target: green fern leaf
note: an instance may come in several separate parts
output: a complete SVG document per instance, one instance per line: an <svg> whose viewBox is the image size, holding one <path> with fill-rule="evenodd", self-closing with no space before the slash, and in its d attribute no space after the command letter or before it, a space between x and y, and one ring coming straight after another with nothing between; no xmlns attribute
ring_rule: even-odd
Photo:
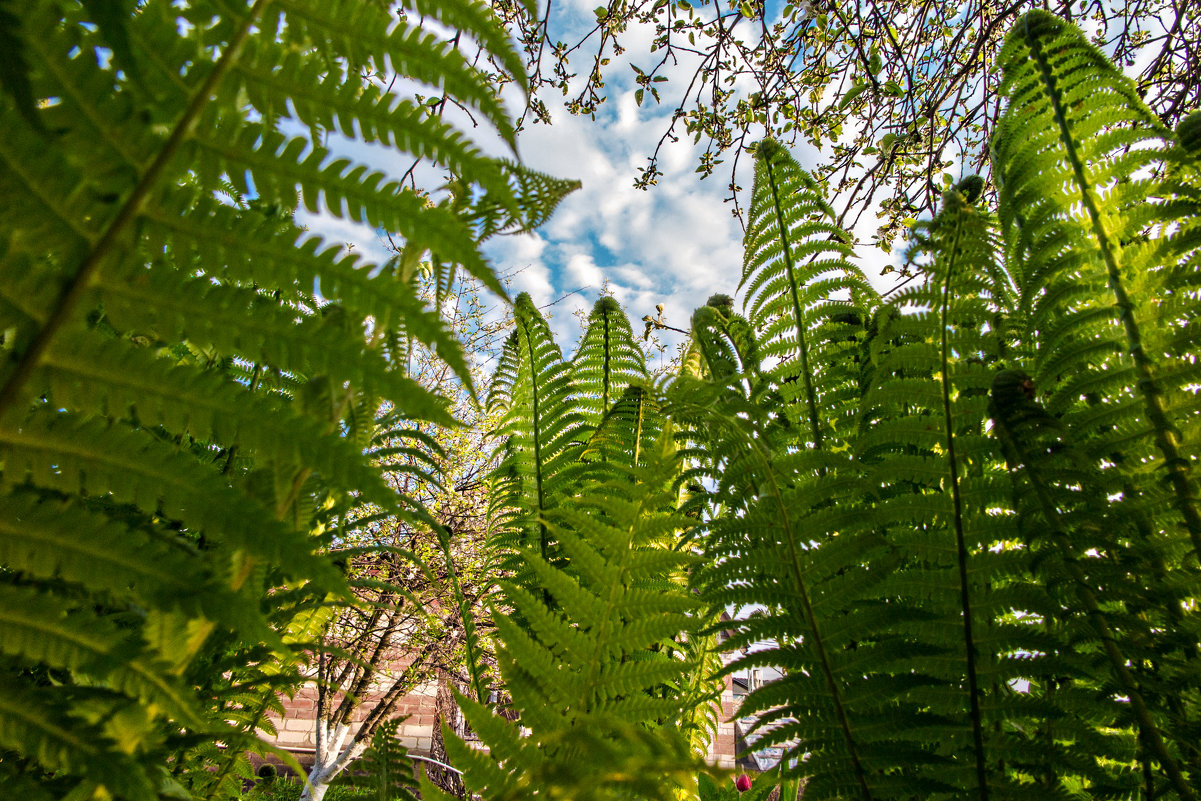
<svg viewBox="0 0 1201 801"><path fill-rule="evenodd" d="M784 148L772 140L766 140L757 147L755 181L744 242L745 256L740 290L745 290L748 316L759 332L764 358L779 360L774 372L787 389L786 400L804 405L811 447L821 449L831 421L821 421L818 408L826 408L825 396L834 386L838 375L829 373L840 361L836 354L841 345L823 341L816 328L824 323L857 318L860 325L875 304L877 295L859 269L849 262L851 237L836 226L831 209L821 197L813 181ZM829 300L838 294L846 294L846 299Z"/></svg>
<svg viewBox="0 0 1201 801"><path fill-rule="evenodd" d="M1157 330L1170 330L1178 324L1160 317L1159 297L1174 288L1162 281L1173 273L1163 267L1177 262L1170 222L1179 213L1161 192L1154 174L1163 162L1172 135L1145 106L1132 83L1075 29L1047 12L1033 11L1021 18L1010 33L999 60L1004 72L1002 91L1013 98L998 128L993 150L995 167L1000 176L1002 218L1013 255L1026 252L1027 273L1019 283L1027 305L1043 320L1068 320L1102 305L1116 309L1116 320L1091 322L1085 336L1114 343L1121 356L1108 359L1079 359L1077 370L1090 372L1133 363L1138 379L1122 390L1137 393L1173 492L1175 505L1197 556L1201 557L1201 508L1179 424L1189 412L1171 409L1159 372L1172 367L1159 355ZM1108 288L1108 298L1093 292L1086 303L1074 303L1059 290L1066 284ZM1050 353L1061 355L1072 343L1053 340L1045 344ZM1039 365L1035 378L1042 384L1055 379ZM1066 187L1064 192L1044 192L1047 186ZM1149 241L1144 233L1153 226L1157 231ZM1061 336L1077 329L1060 327Z"/></svg>
<svg viewBox="0 0 1201 801"><path fill-rule="evenodd" d="M698 602L680 580L695 559L663 545L667 530L678 534L692 522L669 511L671 494L662 481L676 457L668 431L644 467L627 472L624 480L584 484L573 507L546 511L544 523L560 549L553 564L533 548L521 551L541 593L514 582L504 585L505 603L512 615L493 614L501 645L497 661L529 737L514 736L513 726L472 700L459 698L466 718L492 753L486 758L457 744L447 750L466 771L467 788L490 798L518 798L538 787L569 798L666 798L702 766L674 726L687 719L700 694L684 678L696 666L670 655L679 632L696 633Z"/></svg>
<svg viewBox="0 0 1201 801"><path fill-rule="evenodd" d="M145 769L91 726L85 728L66 719L63 703L55 703L48 689L28 687L24 682L6 683L0 694L0 744L48 768L91 777L92 781L105 786L133 801L154 801L159 797Z"/></svg>
<svg viewBox="0 0 1201 801"><path fill-rule="evenodd" d="M587 424L595 428L630 383L647 379L645 358L635 340L628 320L617 301L610 297L600 297L594 306L589 318L588 325L572 360L572 379L579 397L578 404L585 417Z"/></svg>
<svg viewBox="0 0 1201 801"><path fill-rule="evenodd" d="M515 301L516 330L506 345L489 396L489 408L505 412L498 433L506 437L506 456L496 471L498 477L513 476L507 483L508 492L502 503L517 510L519 527L511 533L517 540L509 543L510 547L535 546L545 559L551 555L551 540L540 518L545 510L552 508L566 493L564 468L575 460L583 430L583 418L574 408L575 389L567 366L548 326L527 294L523 293Z"/></svg>

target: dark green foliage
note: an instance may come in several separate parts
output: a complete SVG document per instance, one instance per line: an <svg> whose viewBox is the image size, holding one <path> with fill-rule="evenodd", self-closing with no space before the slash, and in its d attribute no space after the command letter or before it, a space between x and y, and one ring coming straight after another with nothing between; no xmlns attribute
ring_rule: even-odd
<svg viewBox="0 0 1201 801"><path fill-rule="evenodd" d="M979 175L972 175L963 179L956 187L968 203L974 203L979 199L985 188L986 184L985 180Z"/></svg>
<svg viewBox="0 0 1201 801"><path fill-rule="evenodd" d="M689 748L688 728L693 708L704 700L686 678L701 666L686 658L676 641L698 636L700 602L687 588L683 576L696 559L670 547L693 522L673 512L670 478L677 458L670 434L663 435L643 466L625 470L618 480L583 480L571 506L545 511L543 522L560 549L554 565L531 547L519 553L540 592L530 592L527 582L504 582L504 604L511 614L492 613L500 641L497 660L515 711L528 734L472 699L459 698L466 719L490 751L485 755L448 736L447 749L455 764L465 769L467 790L498 801L524 798L534 793L560 799L674 798L677 788L691 786L703 764ZM428 782L422 782L423 798L448 799Z"/></svg>
<svg viewBox="0 0 1201 801"><path fill-rule="evenodd" d="M422 422L450 422L440 399L407 377L402 341L435 349L466 383L470 380L462 348L413 288L412 267L427 259L447 281L458 268L500 289L478 246L481 236L537 225L572 186L485 155L463 132L362 76L390 75L431 85L512 141L513 125L489 84L459 51L415 22L427 15L476 42L518 76L522 62L497 21L475 0L401 3L410 19L372 2L193 2L88 0L0 6L0 578L0 772L20 797L141 798L236 795L249 768L244 756L279 705L275 695L300 681L299 667L330 609L349 589L326 555L331 519L363 505L418 521L427 515L384 482L389 462ZM334 158L321 145L325 133L338 131L427 160L454 177L433 202L360 164ZM367 265L306 234L291 218L296 204L387 229L403 241L404 257L389 265Z"/></svg>
<svg viewBox="0 0 1201 801"><path fill-rule="evenodd" d="M1189 153L1195 155L1201 152L1201 112L1194 112L1182 120L1177 126L1176 133L1179 144Z"/></svg>

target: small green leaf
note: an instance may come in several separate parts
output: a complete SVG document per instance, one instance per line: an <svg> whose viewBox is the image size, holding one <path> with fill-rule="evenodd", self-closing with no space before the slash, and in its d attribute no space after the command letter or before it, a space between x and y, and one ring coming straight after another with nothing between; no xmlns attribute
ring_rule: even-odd
<svg viewBox="0 0 1201 801"><path fill-rule="evenodd" d="M839 101L838 108L840 111L845 109L867 88L868 84L862 81L857 83L848 90Z"/></svg>

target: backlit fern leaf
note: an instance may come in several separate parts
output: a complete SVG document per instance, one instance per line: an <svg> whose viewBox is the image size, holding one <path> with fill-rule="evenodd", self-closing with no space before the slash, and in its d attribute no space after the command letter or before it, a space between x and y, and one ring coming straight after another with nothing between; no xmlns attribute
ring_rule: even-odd
<svg viewBox="0 0 1201 801"><path fill-rule="evenodd" d="M578 405L588 425L595 428L631 382L647 379L645 356L635 340L628 319L615 299L606 295L597 300L589 317L588 325L572 360L572 379L579 398Z"/></svg>
<svg viewBox="0 0 1201 801"><path fill-rule="evenodd" d="M1151 758L1157 760L1182 799L1192 794L1181 767L1181 756L1196 755L1192 705L1178 703L1193 693L1192 680L1178 674L1189 656L1174 652L1175 636L1164 636L1167 631L1195 629L1195 623L1182 618L1180 600L1171 600L1164 611L1146 605L1144 588L1150 577L1158 582L1157 592L1170 599L1171 587L1164 586L1163 561L1157 543L1140 536L1127 506L1107 503L1097 491L1104 485L1072 443L1070 434L1034 400L1031 378L1015 369L998 372L991 389L990 413L1011 469L1020 475L1018 511L1024 516L1027 548L1038 553L1038 570L1052 593L1074 593L1076 601L1057 599L1064 610L1057 615L1056 626L1077 629L1070 637L1076 651L1091 641L1105 658L1097 684L1114 683L1123 693L1122 703L1111 713L1118 722L1134 725ZM1125 651L1147 649L1135 659ZM1077 620L1066 610L1075 607Z"/></svg>
<svg viewBox="0 0 1201 801"><path fill-rule="evenodd" d="M664 425L661 407L646 386L629 385L612 405L590 437L580 454L581 463L578 469L586 474L601 470L609 463L635 468L644 459L659 437Z"/></svg>
<svg viewBox="0 0 1201 801"><path fill-rule="evenodd" d="M786 150L772 139L758 145L740 291L745 291L745 306L762 344L762 359L778 362L773 370L788 403L797 405L796 422L807 427L810 446L818 448L842 414L834 400L843 375L840 353L855 330L863 326L878 297L860 270L849 262L851 237L837 226L831 209L819 193L812 179Z"/></svg>
<svg viewBox="0 0 1201 801"><path fill-rule="evenodd" d="M669 511L672 494L661 478L672 473L673 448L667 435L644 467L627 472L619 481L586 483L572 507L547 511L545 521L550 534L560 545L560 564L552 564L531 548L521 553L547 597L511 582L504 586L505 602L516 618L493 613L501 644L497 660L527 736L519 736L514 726L472 700L461 699L465 716L491 754L473 753L460 742L448 742L448 751L466 770L467 788L490 799L518 799L538 790L556 798L673 798L679 786L688 786L701 765L677 728L703 698L682 679L698 666L674 656L673 639L681 632L696 633L699 602L681 580L693 557L664 547L692 522ZM430 785L422 784L425 797L443 798Z"/></svg>
<svg viewBox="0 0 1201 801"><path fill-rule="evenodd" d="M412 454L382 450L370 439L375 412L391 408L390 432L410 430L417 421L450 422L442 401L410 379L397 341L415 341L438 353L469 384L470 372L462 348L417 293L407 270L428 257L446 271L462 268L496 290L501 288L479 249L479 219L453 203L420 197L388 177L326 151L324 135L342 133L424 159L451 174L457 196L486 198L489 217L521 230L543 221L570 185L487 156L467 134L377 83L382 74L417 83L468 109L512 144L514 127L494 87L456 46L414 20L425 15L461 33L524 88L521 56L487 7L475 0L413 0L408 21L376 2L242 1L150 2L45 2L4 17L2 37L20 57L6 64L0 115L0 507L4 508L0 615L9 621L0 669L21 681L0 682L5 777L13 764L60 797L75 781L79 797L149 798L190 788L214 798L238 790L248 748L277 692L293 682L308 639L290 639L347 590L344 578L320 552L329 516L361 503L419 521L426 513L389 490L381 473ZM384 228L401 238L407 263L367 265L305 234L291 219L298 198L309 210ZM61 621L88 622L104 657L82 661L40 648L86 632ZM27 594L41 599L44 642L20 632L33 630ZM168 753L175 759L175 779L163 772Z"/></svg>
<svg viewBox="0 0 1201 801"><path fill-rule="evenodd" d="M1040 670L1037 647L1020 628L1001 622L996 597L1009 590L1003 576L1011 559L996 544L1013 536L1011 519L984 513L1007 505L1009 486L997 464L996 447L984 436L990 368L1004 352L1002 319L1010 312L1009 279L1000 264L994 216L969 202L957 188L946 192L937 218L918 227L910 257L925 261L926 284L898 292L872 325L863 362L866 380L855 447L871 492L868 501L875 517L866 525L890 543L891 574L881 582L871 603L895 616L881 620L881 640L892 638L913 654L905 680L894 674L899 704L918 703L918 719L964 719L958 738L941 733L928 740L913 735L908 781L972 789L972 797L983 799L1022 795L1005 772L997 769L1000 753L1011 755L1023 745L1000 736L994 720L1021 718L999 690L1015 680L1016 665L1004 656L1022 650L1031 655L1021 667L1026 678ZM977 577L995 576L987 585Z"/></svg>
<svg viewBox="0 0 1201 801"><path fill-rule="evenodd" d="M546 222L562 199L581 186L580 181L560 179L528 168L517 163L505 161L500 166L506 183L500 191L487 189L469 203L463 215L470 221L480 241L500 233L514 234L530 231Z"/></svg>
<svg viewBox="0 0 1201 801"><path fill-rule="evenodd" d="M1172 224L1182 215L1196 212L1171 199L1160 180L1173 136L1144 105L1133 86L1079 31L1048 13L1034 11L1020 18L999 57L1004 74L1003 91L1011 98L993 143L994 168L1000 176L1002 219L1012 258L1020 262L1018 285L1032 316L1031 327L1049 332L1038 350L1034 381L1054 393L1049 405L1070 420L1085 409L1085 395L1103 404L1119 402L1134 392L1149 430L1138 459L1157 459L1167 475L1170 495L1141 481L1135 484L1151 506L1170 502L1187 532L1195 555L1201 556L1201 509L1192 468L1194 446L1181 440L1182 423L1195 415L1195 401L1169 393L1164 375L1189 384L1201 376L1194 360L1180 352L1195 349L1196 335L1189 325L1192 303L1180 303L1182 273L1175 268L1182 255L1179 237L1192 226ZM1086 432L1074 425L1099 459L1113 446L1112 435L1125 427L1117 424ZM1126 450L1133 444L1121 434Z"/></svg>
<svg viewBox="0 0 1201 801"><path fill-rule="evenodd" d="M493 476L504 488L503 498L495 499L493 504L506 511L509 522L498 544L505 549L532 548L548 559L552 552L552 541L541 518L566 496L567 467L576 460L584 431L582 415L575 409L575 390L568 367L548 326L527 293L520 294L514 304L515 330L503 349L501 362L489 393L489 410L504 410L497 434L504 437L500 446L502 458Z"/></svg>
<svg viewBox="0 0 1201 801"><path fill-rule="evenodd" d="M809 449L788 453L777 452L764 411L737 393L683 376L671 388L666 412L672 420L692 430L707 432L708 457L719 480L711 498L721 514L709 521L703 542L705 559L692 577L713 610L765 607L767 612L737 621L736 634L723 644L729 651L767 640L778 646L734 659L725 671L763 664L778 665L787 676L745 700L740 715L756 716L762 744L784 746L784 766L809 753L803 771L817 797L847 793L863 799L874 798L870 764L864 761L875 737L859 727L876 707L855 703L860 685L849 683L842 673L856 674L856 669L839 661L847 639L854 636L846 615L873 587L872 575L860 569L839 582L843 568L868 561L884 544L883 538L846 536L830 540L830 548L820 551L813 547L821 532L838 530L857 517L851 507L862 492L854 466L842 455ZM835 548L845 560L828 556Z"/></svg>

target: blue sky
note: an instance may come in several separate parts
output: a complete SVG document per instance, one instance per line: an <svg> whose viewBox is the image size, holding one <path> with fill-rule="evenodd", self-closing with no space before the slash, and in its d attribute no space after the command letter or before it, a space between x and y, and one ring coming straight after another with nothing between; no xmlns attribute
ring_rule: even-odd
<svg viewBox="0 0 1201 801"><path fill-rule="evenodd" d="M512 292L528 291L548 315L564 350L570 353L580 330L575 312L590 308L604 285L618 298L635 324L662 302L668 323L685 329L692 311L714 292L735 293L741 271L742 229L725 201L729 175L724 164L706 181L695 174L698 153L687 137L662 147L659 165L664 174L650 191L636 190L632 184L667 128L676 95L687 82L694 65L682 60L671 73L682 79L659 85L666 105L655 105L650 99L639 109L629 59L648 69L655 57L648 54L651 32L633 25L621 35L626 57L614 57L606 72L608 101L600 106L595 119L571 116L552 92L543 97L553 116L553 125L532 124L519 136L519 154L527 165L560 177L580 179L583 187L566 199L550 222L534 234L494 238L485 248L498 273L509 277ZM377 232L330 216L303 213L297 217L315 233L351 245L371 261L380 262L389 256ZM554 35L564 41L576 41L595 25L597 0L554 0ZM386 149L335 138L329 142L330 149L398 177L411 165L410 157ZM879 274L899 257L900 246L890 256L863 245L857 254L860 266L881 292L894 287L897 277ZM497 155L510 155L494 134L477 127L468 133ZM879 221L865 213L856 232L861 241L869 241ZM750 158L741 158L736 182L750 192ZM794 152L803 164L812 165L820 155L811 150ZM523 108L515 90L506 99L515 118ZM426 173L423 182L431 188L439 183L437 174ZM669 334L666 338L672 345L680 339ZM469 128L465 117L456 121Z"/></svg>
<svg viewBox="0 0 1201 801"><path fill-rule="evenodd" d="M663 173L656 187L641 191L632 185L669 124L673 92L683 91L684 80L663 84L665 105L656 105L649 99L640 109L635 102L635 84L626 59L614 58L606 74L608 101L600 106L595 120L569 115L558 96L544 96L553 118L553 125L532 124L519 136L519 155L528 166L557 176L581 180L583 187L565 200L549 223L533 234L497 237L487 243L486 252L500 274L508 276L513 294L526 290L546 312L564 350L570 353L580 330L575 311L590 308L605 285L623 305L638 331L641 318L662 302L668 323L685 329L692 310L716 292L735 294L742 267L742 228L727 202L729 175L724 166L703 182L695 172L699 153L688 137L663 145L659 165ZM387 258L384 243L375 231L324 215L301 214L298 219L315 233L350 244L368 259L379 262ZM328 147L398 177L412 160L385 149L333 138ZM595 24L595 0L556 0L557 20L564 41ZM624 34L627 53L648 68L649 32L632 27ZM865 249L860 264L886 290L896 279L878 277L889 257ZM752 183L750 158L743 157L735 180L749 192ZM506 148L480 128L469 133L501 156ZM674 72L690 76L692 65L681 61ZM519 97L509 97L511 112L520 114ZM815 158L811 153L797 153L803 164ZM865 234L875 229L876 221L868 218ZM666 340L673 345L680 338L667 334Z"/></svg>

